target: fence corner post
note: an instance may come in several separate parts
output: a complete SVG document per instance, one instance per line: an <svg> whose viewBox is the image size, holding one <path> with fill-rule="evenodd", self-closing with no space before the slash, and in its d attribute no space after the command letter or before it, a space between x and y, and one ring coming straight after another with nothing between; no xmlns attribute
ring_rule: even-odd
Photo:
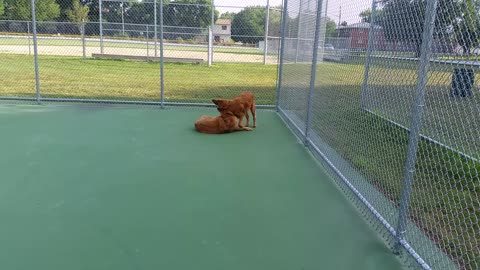
<svg viewBox="0 0 480 270"><path fill-rule="evenodd" d="M263 64L265 65L267 64L268 48L268 38L269 26L270 8L270 0L267 0L266 11L265 21L264 32L264 55Z"/></svg>
<svg viewBox="0 0 480 270"><path fill-rule="evenodd" d="M160 65L160 105L163 110L164 106L165 99L164 95L165 89L164 80L165 82L164 73L164 40L163 42L164 35L163 28L164 24L163 11L163 0L161 0L160 3L159 14L160 12Z"/></svg>
<svg viewBox="0 0 480 270"><path fill-rule="evenodd" d="M301 26L302 20L301 22L302 14L301 16L302 10L302 0L300 0L299 6L299 10L297 26L297 30L296 47L295 58L295 62L296 64L298 60L298 56L300 44L300 32Z"/></svg>
<svg viewBox="0 0 480 270"><path fill-rule="evenodd" d="M275 108L277 112L280 110L280 97L282 85L283 71L284 62L285 46L286 21L287 21L288 0L283 0L282 20L281 29L280 45L279 62L278 74L277 79L276 100Z"/></svg>
<svg viewBox="0 0 480 270"><path fill-rule="evenodd" d="M34 62L35 76L36 96L36 100L38 104L41 104L41 100L40 81L39 75L38 54L38 47L37 36L36 21L36 17L35 0L31 0L31 7L32 25L34 56Z"/></svg>
<svg viewBox="0 0 480 270"><path fill-rule="evenodd" d="M362 86L361 99L360 103L362 109L367 109L366 101L367 97L368 81L370 68L371 54L374 49L375 29L375 23L377 7L377 0L373 0L372 3L370 25L369 24L368 43L365 58L364 76Z"/></svg>
<svg viewBox="0 0 480 270"><path fill-rule="evenodd" d="M158 54L157 53L157 33L158 29L157 24L157 16L158 18L157 11L157 0L154 0L154 52L155 50L154 55L156 58ZM162 3L163 6L163 0L160 0ZM162 12L163 14L163 9ZM163 39L163 36L162 37Z"/></svg>
<svg viewBox="0 0 480 270"><path fill-rule="evenodd" d="M415 167L417 159L417 152L420 139L420 131L422 124L425 99L425 89L427 85L433 35L435 24L436 13L438 0L427 0L427 4L422 38L420 62L418 68L418 77L415 98L415 102L412 107L411 124L406 161L404 170L405 178L401 196L397 228L396 232L395 253L399 252L405 237L408 221L409 209L411 201L412 186L414 181Z"/></svg>
<svg viewBox="0 0 480 270"><path fill-rule="evenodd" d="M318 56L319 47L321 31L322 17L322 12L323 0L317 0L316 21L314 39L311 72L309 90L307 100L307 113L305 127L305 134L304 143L307 147L309 144L309 138L311 127L314 94L315 90L316 72L317 72Z"/></svg>
<svg viewBox="0 0 480 270"><path fill-rule="evenodd" d="M209 28L208 39L208 66L210 66L213 64L214 50L214 33L213 33L215 22L215 5L214 0L211 0L211 23Z"/></svg>

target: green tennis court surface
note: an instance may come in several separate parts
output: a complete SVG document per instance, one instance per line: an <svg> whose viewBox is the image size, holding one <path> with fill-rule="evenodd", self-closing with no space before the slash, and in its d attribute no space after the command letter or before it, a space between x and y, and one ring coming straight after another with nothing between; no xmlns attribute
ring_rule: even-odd
<svg viewBox="0 0 480 270"><path fill-rule="evenodd" d="M401 269L401 265L338 190L327 176L273 112L258 112L258 129L252 132L242 132L224 135L204 135L193 131L193 122L204 112L196 110L170 110L76 106L0 106L0 113L0 269L34 270L102 270L107 269L230 270L389 269Z"/></svg>

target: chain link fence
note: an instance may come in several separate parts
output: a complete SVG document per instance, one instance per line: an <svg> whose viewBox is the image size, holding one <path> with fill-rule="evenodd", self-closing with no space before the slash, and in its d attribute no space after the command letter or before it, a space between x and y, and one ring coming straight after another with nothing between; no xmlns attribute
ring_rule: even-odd
<svg viewBox="0 0 480 270"><path fill-rule="evenodd" d="M171 105L211 105L211 99L217 97L231 97L244 90L254 91L257 96L260 107L272 107L275 102L275 92L282 11L281 0L254 0L233 7L229 0L182 0L168 1L146 0L140 1L124 0L36 0L35 18L32 23L31 1L16 2L0 0L4 7L0 14L0 79L0 98L5 99L30 99L40 101L73 101L133 103ZM38 66L36 77L34 61Z"/></svg>
<svg viewBox="0 0 480 270"><path fill-rule="evenodd" d="M327 1L287 0L285 6L284 35L279 78L278 107L280 114L311 150L320 157L339 185L354 202L369 221L412 266L428 269L480 269L480 93L478 88L480 28L480 2L475 0L424 0Z"/></svg>

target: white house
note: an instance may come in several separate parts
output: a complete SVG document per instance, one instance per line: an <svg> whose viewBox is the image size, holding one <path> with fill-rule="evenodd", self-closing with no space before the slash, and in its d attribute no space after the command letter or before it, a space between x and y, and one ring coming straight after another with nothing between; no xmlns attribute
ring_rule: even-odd
<svg viewBox="0 0 480 270"><path fill-rule="evenodd" d="M227 19L218 19L215 24L213 28L214 43L215 42L229 43L231 40L231 20Z"/></svg>

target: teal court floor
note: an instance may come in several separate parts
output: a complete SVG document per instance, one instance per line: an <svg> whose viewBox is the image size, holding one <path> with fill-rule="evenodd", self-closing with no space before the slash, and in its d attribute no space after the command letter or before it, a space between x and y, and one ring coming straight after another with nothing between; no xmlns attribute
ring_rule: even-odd
<svg viewBox="0 0 480 270"><path fill-rule="evenodd" d="M107 269L234 270L386 269L402 269L402 265L344 197L325 173L274 112L260 111L258 115L258 128L251 132L241 132L223 135L204 135L194 131L193 122L206 111L173 109L167 110L134 107L52 106L0 105L0 270L103 270Z"/></svg>

